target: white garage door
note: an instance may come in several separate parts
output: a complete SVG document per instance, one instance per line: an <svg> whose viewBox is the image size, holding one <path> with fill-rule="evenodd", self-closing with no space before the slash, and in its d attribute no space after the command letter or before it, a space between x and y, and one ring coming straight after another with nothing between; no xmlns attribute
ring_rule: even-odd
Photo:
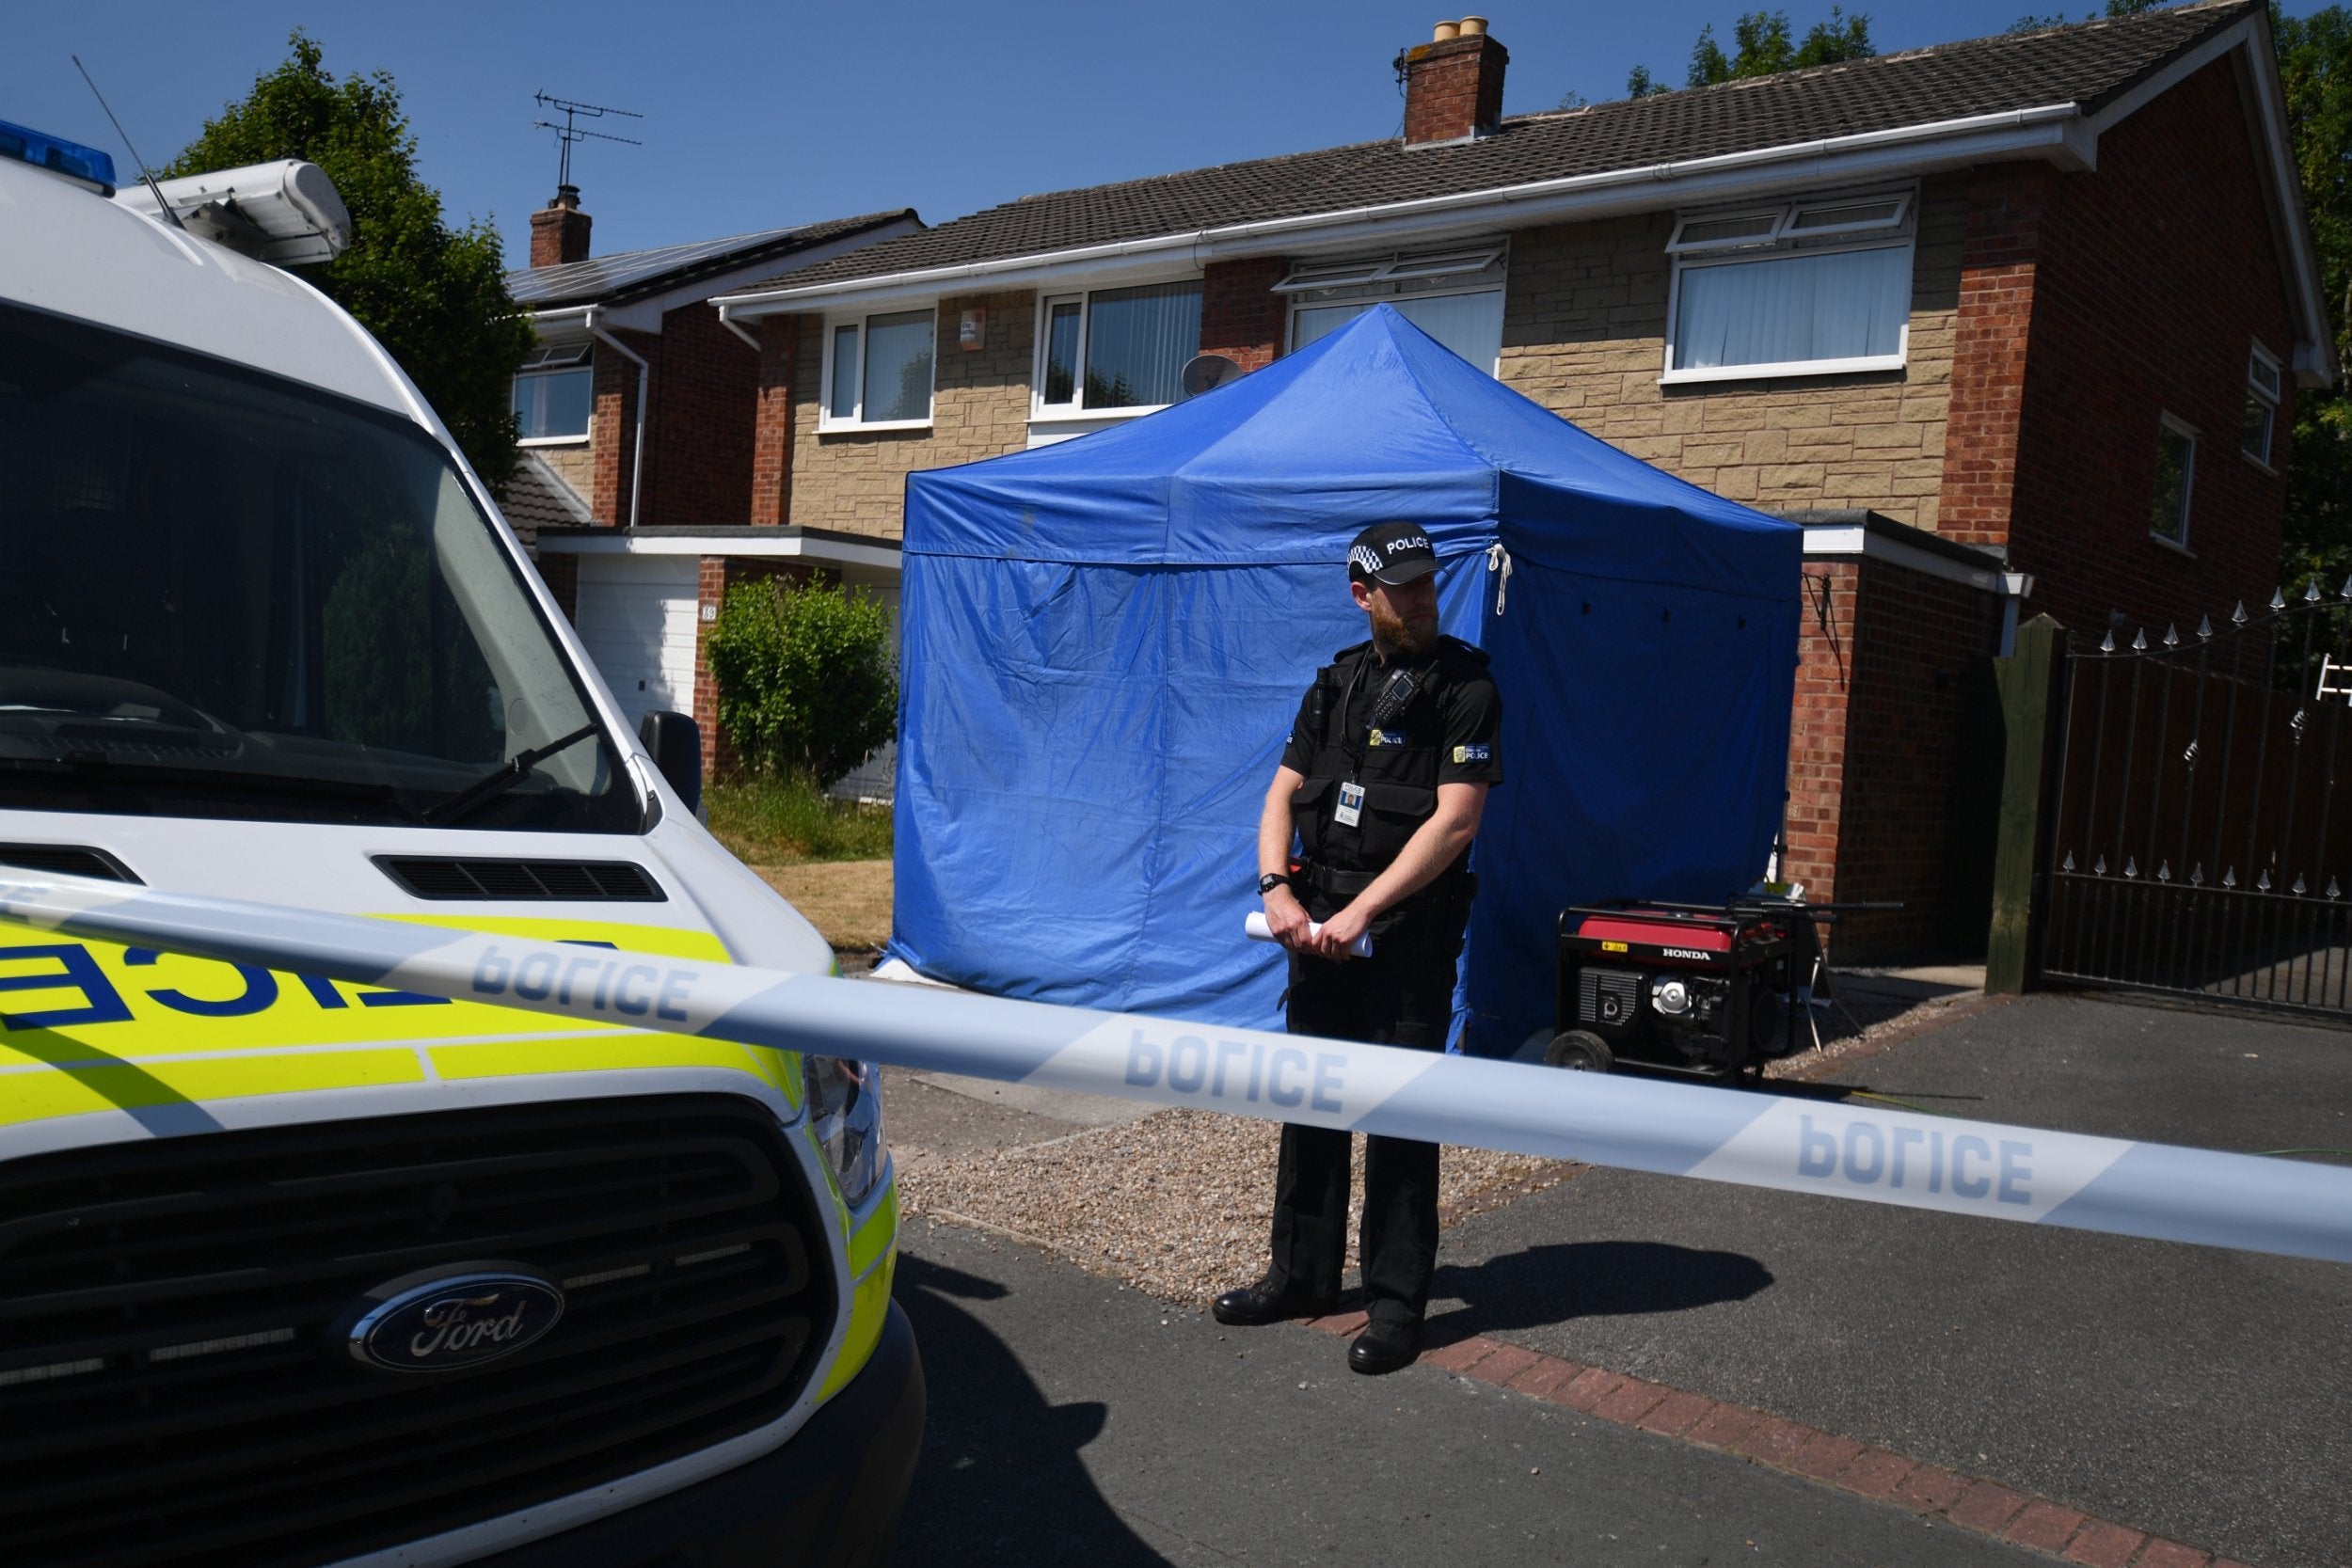
<svg viewBox="0 0 2352 1568"><path fill-rule="evenodd" d="M650 709L691 713L697 631L698 556L585 554L580 555L576 625L582 642L633 725Z"/></svg>

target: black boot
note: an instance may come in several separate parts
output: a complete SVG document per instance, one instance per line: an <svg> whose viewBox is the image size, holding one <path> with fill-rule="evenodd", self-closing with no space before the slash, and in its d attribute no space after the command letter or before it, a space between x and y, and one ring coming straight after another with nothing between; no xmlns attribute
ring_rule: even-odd
<svg viewBox="0 0 2352 1568"><path fill-rule="evenodd" d="M1230 1325L1255 1326L1286 1320L1322 1316L1337 1307L1336 1295L1314 1295L1294 1290L1286 1283L1277 1287L1269 1277L1218 1296L1211 1307L1216 1321Z"/></svg>
<svg viewBox="0 0 2352 1568"><path fill-rule="evenodd" d="M1374 1375L1391 1372L1411 1364L1418 1356L1422 1325L1416 1319L1375 1318L1350 1346L1347 1362L1353 1371Z"/></svg>

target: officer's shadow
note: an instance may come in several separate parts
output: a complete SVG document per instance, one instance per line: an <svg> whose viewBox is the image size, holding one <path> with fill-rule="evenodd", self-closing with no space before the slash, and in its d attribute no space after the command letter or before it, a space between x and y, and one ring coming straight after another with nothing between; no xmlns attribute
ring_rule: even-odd
<svg viewBox="0 0 2352 1568"><path fill-rule="evenodd" d="M1775 1277L1756 1259L1740 1254L1644 1242L1607 1241L1538 1245L1469 1265L1440 1266L1434 1280L1432 1299L1463 1301L1465 1307L1434 1315L1429 1322L1429 1343L1442 1344L1474 1334L1552 1325L1583 1317L1630 1316L1678 1311L1748 1299L1772 1285Z"/></svg>
<svg viewBox="0 0 2352 1568"><path fill-rule="evenodd" d="M891 1559L895 1564L1088 1562L1093 1568L1166 1568L1167 1560L1134 1534L1103 1497L1078 1455L1104 1429L1108 1407L1094 1402L1052 1405L1003 1341L956 1301L997 1300L1009 1293L1001 1284L901 1252L893 1294L914 1328L928 1375L928 1413L922 1450Z"/></svg>

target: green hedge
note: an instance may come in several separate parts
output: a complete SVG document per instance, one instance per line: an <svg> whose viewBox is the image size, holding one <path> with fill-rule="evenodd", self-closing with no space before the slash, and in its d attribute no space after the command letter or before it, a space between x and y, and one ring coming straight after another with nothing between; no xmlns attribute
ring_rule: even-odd
<svg viewBox="0 0 2352 1568"><path fill-rule="evenodd" d="M888 610L877 597L833 584L799 585L773 579L736 586L726 594L708 641L709 664L717 686L720 724L755 777L803 776L825 786L847 774L895 736L897 694Z"/></svg>

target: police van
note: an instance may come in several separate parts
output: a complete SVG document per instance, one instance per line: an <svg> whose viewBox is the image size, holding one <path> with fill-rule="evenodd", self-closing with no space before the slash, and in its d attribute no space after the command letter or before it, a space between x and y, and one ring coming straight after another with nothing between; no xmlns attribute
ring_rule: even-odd
<svg viewBox="0 0 2352 1568"><path fill-rule="evenodd" d="M516 1011L11 927L0 929L0 1556L13 1568L72 1564L708 1564L880 1561L921 1439L924 1380L907 1321L890 1302L898 1209L872 1073L861 1064ZM280 263L332 256L348 238L342 203L315 166L289 163L120 190L106 154L0 124L0 865L635 952L823 973L833 958L815 930L698 825L699 744L688 718L657 714L634 736L484 488L414 387L362 327Z"/></svg>

